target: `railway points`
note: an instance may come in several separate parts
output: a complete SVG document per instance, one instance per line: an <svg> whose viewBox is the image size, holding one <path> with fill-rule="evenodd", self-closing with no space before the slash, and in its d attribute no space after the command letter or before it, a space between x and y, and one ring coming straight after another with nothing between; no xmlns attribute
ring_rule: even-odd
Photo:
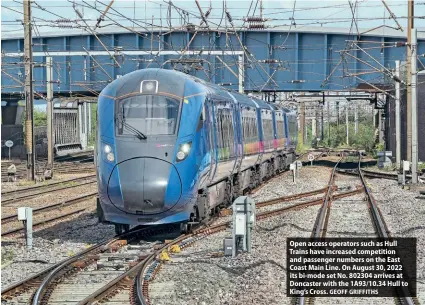
<svg viewBox="0 0 425 305"><path fill-rule="evenodd" d="M66 1L2 1L1 86L2 104L1 149L1 305L117 304L130 305L237 305L241 304L336 305L425 305L425 138L423 133L425 73L424 47L425 7L417 1L309 1L270 2L208 1Z"/></svg>

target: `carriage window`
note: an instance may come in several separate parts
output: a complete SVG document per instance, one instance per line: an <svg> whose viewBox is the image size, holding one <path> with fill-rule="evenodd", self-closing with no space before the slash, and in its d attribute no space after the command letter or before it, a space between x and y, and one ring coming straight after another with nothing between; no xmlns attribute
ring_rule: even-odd
<svg viewBox="0 0 425 305"><path fill-rule="evenodd" d="M258 130L257 121L255 117L247 117L242 114L243 139L245 143L250 143L257 142L258 140Z"/></svg>
<svg viewBox="0 0 425 305"><path fill-rule="evenodd" d="M217 112L217 129L218 137L219 159L226 159L235 155L234 138L234 132L233 128L232 117L230 109L219 109Z"/></svg>
<svg viewBox="0 0 425 305"><path fill-rule="evenodd" d="M270 140L274 138L273 129L272 119L271 118L267 118L263 120L263 131L264 139L266 140Z"/></svg>
<svg viewBox="0 0 425 305"><path fill-rule="evenodd" d="M279 120L275 123L277 123L277 137L280 139L285 137L284 132L284 121L280 120Z"/></svg>
<svg viewBox="0 0 425 305"><path fill-rule="evenodd" d="M139 95L124 99L118 102L117 106L116 116L132 127L147 135L168 135L175 134L178 119L179 107L179 101L167 97L156 95ZM124 127L119 129L119 134L128 135L132 134L129 130Z"/></svg>

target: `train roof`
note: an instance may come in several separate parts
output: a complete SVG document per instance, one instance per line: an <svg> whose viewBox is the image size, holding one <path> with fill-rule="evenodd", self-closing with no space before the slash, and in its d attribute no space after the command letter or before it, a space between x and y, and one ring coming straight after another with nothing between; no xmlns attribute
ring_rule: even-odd
<svg viewBox="0 0 425 305"><path fill-rule="evenodd" d="M184 94L185 82L189 79L188 75L177 71L164 69L141 69L127 74L115 80L105 88L102 92L108 92L106 94L115 98L120 98L141 92L141 82L150 80L157 81L157 87L155 92L171 94L178 98L183 98Z"/></svg>
<svg viewBox="0 0 425 305"><path fill-rule="evenodd" d="M184 97L184 92L186 81L190 80L198 84L200 91L205 90L208 94L221 96L227 99L232 99L229 93L236 99L239 104L245 105L251 107L257 107L261 109L274 110L281 110L287 113L294 112L277 104L270 104L260 99L223 88L215 84L207 82L191 75L185 74L179 71L153 68L141 69L127 74L115 80L104 89L101 93L114 98L122 98L133 94L140 93L141 85L142 81L152 80L157 82L156 92L168 94L180 99Z"/></svg>

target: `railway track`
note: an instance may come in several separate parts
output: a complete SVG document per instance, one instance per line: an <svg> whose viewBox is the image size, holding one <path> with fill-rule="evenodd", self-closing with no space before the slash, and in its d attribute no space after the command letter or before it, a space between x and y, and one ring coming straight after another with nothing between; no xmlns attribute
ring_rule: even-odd
<svg viewBox="0 0 425 305"><path fill-rule="evenodd" d="M45 295L46 290L49 290L53 280L59 276L63 276L65 269L71 268L75 268L75 271L87 264L93 261L93 256L111 250L115 250L125 245L127 242L126 238L141 236L146 235L150 232L151 228L148 227L144 228L138 228L130 232L109 238L73 256L47 268L33 275L2 290L2 302L7 302L28 292L30 296L27 303L31 303L31 299L38 302L38 299L43 298ZM158 227L157 230L162 229Z"/></svg>
<svg viewBox="0 0 425 305"><path fill-rule="evenodd" d="M37 229L47 224L72 216L76 215L85 211L86 209L87 208L82 208L80 209L74 210L70 212L65 213L58 216L57 216L42 220L43 221L35 222L33 225L33 229L35 228ZM22 233L24 232L24 228L23 227L4 231L2 230L1 236L4 237L9 237L18 233Z"/></svg>
<svg viewBox="0 0 425 305"><path fill-rule="evenodd" d="M174 251L178 251L211 234L222 231L228 228L230 224L230 220L214 225L210 225L194 230L191 234L181 235L174 239L164 240L163 244L147 249L134 260L126 264L128 269L121 272L101 285L86 291L82 294L78 294L78 304L89 304L105 302L112 299L120 292L129 294L131 304L150 304L148 290L149 284L165 256ZM84 268L86 270L97 261L101 260L107 251L111 249L110 244L111 240L96 246L94 252L85 251L77 256L74 260L68 260L49 268L50 272L39 273L36 278L32 277L29 282L23 281L5 289L2 293L2 299L10 300L28 290L33 290L27 294L31 300L31 304L51 304L60 302L57 297L70 289L62 290L58 285L65 282L70 275L74 276ZM365 185L352 191L334 194L336 188L333 182L337 166L333 170L329 185L325 188L304 193L280 197L257 203L257 208L269 206L280 203L325 194L322 197L263 212L257 213L257 219L262 219L281 214L291 210L302 209L309 206L322 204L321 212L326 201L326 206L333 200L354 195L365 191ZM119 249L124 246L119 243L120 237L115 237ZM321 222L329 218L324 215ZM144 237L151 236L147 233ZM315 228L321 227L318 224ZM128 239L132 238L128 234ZM99 249L108 249L104 251Z"/></svg>
<svg viewBox="0 0 425 305"><path fill-rule="evenodd" d="M338 167L344 158L345 157L341 157L332 170L324 199L320 209L317 215L313 229L311 233L311 238L325 238L327 233L332 200L338 199L333 194L335 187L335 176L338 171ZM365 174L361 168L361 154L359 158L356 175L360 178L362 185L361 189L365 194L368 204L369 215L376 232L377 237L383 238L387 239L391 237L387 226L380 210L376 203L374 198L366 183ZM418 305L419 301L415 298L404 296L409 294L404 291L401 292L399 297L395 297L394 300L396 304L412 305ZM316 297L303 296L293 299L293 304L300 305L315 304Z"/></svg>
<svg viewBox="0 0 425 305"><path fill-rule="evenodd" d="M39 273L37 276L37 280L33 277L25 281L25 280L2 291L2 299L12 299L16 296L21 294L26 291L25 287L31 288L33 290L38 287L42 295L44 290L41 286L43 282L44 276L52 270L59 268L58 271L64 269L59 267L61 266L57 264L57 266L49 268L49 271ZM296 204L292 206L283 208L279 211L270 211L262 216L266 218L266 215L272 215L278 213L282 213L289 210L295 209L299 209L310 205L319 204L318 200L312 200L300 204ZM125 278L125 274L123 277L118 277L102 288L105 292L113 286L115 287L115 285ZM45 207L39 209L41 210L34 210L35 214L40 213L47 210L52 209L59 207L58 203ZM4 217L3 221L13 221L13 219L16 219L16 215L11 215L7 217ZM276 198L274 203L283 202L289 200L289 198ZM315 192L311 192L308 194L304 194L304 196L298 196L301 198L315 194L321 191L317 191ZM36 296L33 292L28 296L29 300ZM264 202L259 205L263 204L264 206L273 204L270 202ZM37 304L38 296L32 304ZM130 286L126 285L121 286L117 286L124 288ZM68 259L67 263L70 264L71 263ZM82 300L81 304L85 303ZM40 300L44 298L43 295ZM62 263L66 266L65 262ZM46 303L44 300L42 303ZM51 291L50 287L48 290ZM225 228L225 225L222 227ZM291 198L295 198L294 196Z"/></svg>
<svg viewBox="0 0 425 305"><path fill-rule="evenodd" d="M364 177L371 178L375 178L393 180L398 180L398 178L397 174L385 173L370 171L362 170ZM338 169L337 172L341 174L349 175L354 176L359 176L358 169L352 170L348 170ZM406 174L406 178L411 178L411 176L407 175Z"/></svg>
<svg viewBox="0 0 425 305"><path fill-rule="evenodd" d="M20 201L24 199L29 199L41 195L78 187L96 183L95 174L87 177L71 179L64 182L52 185L48 185L31 188L23 190L19 190L14 192L8 193L8 198L2 198L1 206L7 206ZM72 184L76 182L80 182L82 183ZM65 185L69 183L71 185Z"/></svg>
<svg viewBox="0 0 425 305"><path fill-rule="evenodd" d="M253 189L248 193L250 194L254 194L258 192L264 187L270 183L280 178L282 178L280 177L289 171L287 170L285 170L280 173L272 177L263 183L259 186ZM316 161L317 160L321 157L323 153L329 153L329 150L327 149L324 151L314 151L313 153L317 155ZM305 152L297 156L296 160L300 160L304 158L305 156L309 154L309 152Z"/></svg>
<svg viewBox="0 0 425 305"><path fill-rule="evenodd" d="M168 248L169 249L178 244L180 250L191 245L198 240L207 236L224 230L231 225L231 220L200 230L189 236L182 236L172 241L145 260L147 262L142 262L140 269L133 282L131 298L131 304L150 305L149 292L149 282L153 279L155 274L159 268L161 262L158 258L161 252ZM274 216L276 216L289 211L302 209L314 205L318 205L323 202L323 198L319 198L271 210L261 212L256 215L257 220L265 219ZM290 196L281 197L271 200L256 203L256 207L259 208L291 200L309 197L323 193L325 189L320 189L318 190ZM349 197L362 191L361 189L355 189L357 190L342 193L335 195L339 198ZM103 299L99 299L95 294L80 304L89 304L94 301L106 301Z"/></svg>
<svg viewBox="0 0 425 305"><path fill-rule="evenodd" d="M77 203L93 198L97 195L97 191L67 200L63 202L49 205L34 209L33 210L33 216L35 216L50 211L72 206ZM62 219L69 217L82 212L87 209L82 208L76 210L61 214L54 217L49 218L33 224L33 228L36 229L45 225L56 221ZM3 237L9 236L24 232L24 228L20 227L9 230L2 230L1 235ZM14 221L18 221L17 214L5 216L1 218L2 226L9 223Z"/></svg>
<svg viewBox="0 0 425 305"><path fill-rule="evenodd" d="M362 169L363 176L369 178L374 178L383 179L394 180L398 181L398 174L391 173L379 172L368 170ZM355 171L351 170L348 170L338 169L338 172L342 174L357 176L359 176L357 168ZM411 179L411 175L406 175L406 179ZM424 173L422 172L418 172L418 175L422 175Z"/></svg>
<svg viewBox="0 0 425 305"><path fill-rule="evenodd" d="M49 183L45 185L37 185L29 187L21 188L14 190L1 191L1 195L3 196L11 194L21 194L27 192L33 191L34 190L38 190L55 186L72 182L78 182L78 181L96 177L96 175L89 175L81 177L54 182Z"/></svg>
<svg viewBox="0 0 425 305"><path fill-rule="evenodd" d="M53 268L49 268L50 271L38 274L36 280L33 276L27 281L23 281L2 291L2 296L3 300L9 300L24 293L29 289L33 292L25 294L32 298L32 304L47 304L55 302L55 296L61 294L60 290L55 293L56 284L65 280L64 278L71 274L75 275L81 268L86 268L100 259L98 253L89 252L85 252L77 258L80 263L76 264L74 260L68 260L59 264ZM151 262L153 258L162 253L162 250L167 249L181 242L179 246L183 247L191 240L195 241L208 235L226 229L229 225L231 221L225 221L219 225L213 226L209 226L199 229L188 235L183 235L171 241L167 241L158 249L150 249L151 254L144 256L140 256L137 262L133 261L129 269L107 283L81 300L78 304L88 304L95 301L99 301L112 296L120 290L137 291L133 288L133 283L136 283L136 278L141 268ZM263 212L258 215L258 219L261 219L281 214L291 210L301 209L313 205L317 205L321 203L321 199L314 199L276 209ZM280 197L270 200L257 203L257 207L259 208L292 200L310 197L323 193L324 189L320 189L310 192L288 196ZM353 191L340 194L341 197L354 195L358 190ZM43 275L50 274L54 271L55 276L46 279ZM33 291L37 288L38 294ZM26 291L23 287L29 287ZM50 296L52 298L49 302Z"/></svg>
<svg viewBox="0 0 425 305"><path fill-rule="evenodd" d="M59 174L82 173L91 173L95 171L95 166L91 163L74 162L70 162L64 161L66 162L61 162L54 165L54 173ZM26 177L27 173L26 165L23 163L16 166L16 170L15 177L19 179ZM1 177L3 182L8 182L8 176L7 169L9 165L6 166L1 169ZM43 164L38 163L36 166L36 174L42 176L44 170L46 166Z"/></svg>

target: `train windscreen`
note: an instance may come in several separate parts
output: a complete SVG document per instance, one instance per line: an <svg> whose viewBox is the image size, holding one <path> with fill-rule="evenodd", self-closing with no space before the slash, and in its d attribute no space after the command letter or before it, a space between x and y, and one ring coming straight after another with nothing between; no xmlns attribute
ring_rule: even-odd
<svg viewBox="0 0 425 305"><path fill-rule="evenodd" d="M116 114L118 130L118 135L134 135L138 133L144 136L155 135L170 135L175 134L178 118L180 102L175 99L158 95L139 95L137 96L129 97L122 100L118 101Z"/></svg>

